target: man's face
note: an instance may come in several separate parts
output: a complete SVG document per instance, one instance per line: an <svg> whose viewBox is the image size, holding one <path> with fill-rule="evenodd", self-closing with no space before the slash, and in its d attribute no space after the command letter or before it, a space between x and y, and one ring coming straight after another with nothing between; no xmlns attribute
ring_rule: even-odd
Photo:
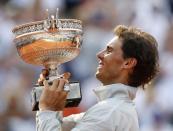
<svg viewBox="0 0 173 131"><path fill-rule="evenodd" d="M101 81L104 85L116 83L121 76L123 72L123 65L125 61L123 57L123 52L121 48L122 44L122 40L117 37L114 37L108 44L106 48L97 54L97 56L99 60L99 64L97 68L96 75L97 79Z"/></svg>

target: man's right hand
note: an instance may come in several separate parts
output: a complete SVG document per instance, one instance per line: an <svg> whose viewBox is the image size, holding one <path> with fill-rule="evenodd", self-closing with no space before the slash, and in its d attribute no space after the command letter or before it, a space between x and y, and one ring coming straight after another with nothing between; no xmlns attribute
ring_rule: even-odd
<svg viewBox="0 0 173 131"><path fill-rule="evenodd" d="M62 74L63 78L59 78L53 81L52 85L49 85L47 81L46 80L43 82L44 86L44 88L40 98L39 105L39 109L43 111L45 110L58 111L62 111L64 109L66 100L68 93L67 91L64 91L64 86L67 82L68 84L68 80L70 76L70 73L65 73L63 76Z"/></svg>

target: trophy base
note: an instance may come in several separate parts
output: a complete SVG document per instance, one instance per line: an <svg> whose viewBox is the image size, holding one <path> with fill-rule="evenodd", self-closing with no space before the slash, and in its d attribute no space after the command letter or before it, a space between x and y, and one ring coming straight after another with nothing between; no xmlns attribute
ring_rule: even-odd
<svg viewBox="0 0 173 131"><path fill-rule="evenodd" d="M64 86L64 90L69 90L69 92L67 98L65 107L68 108L73 107L77 107L79 104L82 98L80 85L79 82L70 82L69 84ZM31 94L32 96L31 100L32 104L32 111L36 111L39 110L39 101L43 88L43 86L35 85L33 89L32 90Z"/></svg>

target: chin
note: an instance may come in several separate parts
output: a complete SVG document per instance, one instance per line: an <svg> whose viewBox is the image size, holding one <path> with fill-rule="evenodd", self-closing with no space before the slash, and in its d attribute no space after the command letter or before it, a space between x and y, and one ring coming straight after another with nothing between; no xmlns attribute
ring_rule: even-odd
<svg viewBox="0 0 173 131"><path fill-rule="evenodd" d="M102 75L98 70L95 75L98 80L101 81L102 79Z"/></svg>
<svg viewBox="0 0 173 131"><path fill-rule="evenodd" d="M104 76L100 73L96 73L96 77L104 86L105 84L105 80Z"/></svg>
<svg viewBox="0 0 173 131"><path fill-rule="evenodd" d="M98 80L99 75L100 74L96 72L95 75Z"/></svg>

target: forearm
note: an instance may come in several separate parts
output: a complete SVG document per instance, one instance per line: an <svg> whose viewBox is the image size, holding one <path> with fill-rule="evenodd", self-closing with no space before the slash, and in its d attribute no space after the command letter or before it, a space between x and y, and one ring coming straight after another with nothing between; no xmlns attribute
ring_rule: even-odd
<svg viewBox="0 0 173 131"><path fill-rule="evenodd" d="M48 111L39 111L38 113L37 111L36 120L36 125L37 131L62 131L62 116L60 112Z"/></svg>
<svg viewBox="0 0 173 131"><path fill-rule="evenodd" d="M64 117L63 119L62 112L48 111L39 111L38 113L37 111L36 118L36 125L37 131L62 131L60 130L65 131L71 131L76 125L76 123L80 121L84 114L84 113L77 114L71 115L67 117Z"/></svg>

